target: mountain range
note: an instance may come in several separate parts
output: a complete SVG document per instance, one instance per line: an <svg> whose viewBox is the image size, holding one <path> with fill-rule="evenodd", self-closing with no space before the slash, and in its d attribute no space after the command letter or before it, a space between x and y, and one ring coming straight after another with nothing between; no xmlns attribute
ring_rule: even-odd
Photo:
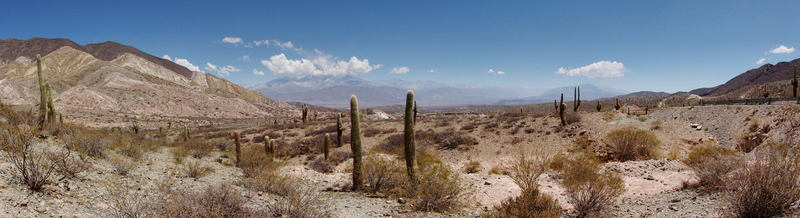
<svg viewBox="0 0 800 218"><path fill-rule="evenodd" d="M183 120L195 118L240 118L274 116L293 114L297 112L296 108L285 103L281 104L226 80L207 73L189 70L168 60L155 57L132 47L113 42L106 42L81 46L67 39L52 39L32 38L28 40L9 39L0 41L0 97L4 104L33 107L39 104L39 92L35 56L41 55L43 79L52 86L54 103L57 110L64 112L66 120L71 119L92 126L112 126L127 125L125 119L116 119L120 117L142 117L153 120L168 118Z"/></svg>
<svg viewBox="0 0 800 218"><path fill-rule="evenodd" d="M352 75L342 76L329 76L304 76L279 78L263 84L245 85L244 87L261 93L272 99L290 102L305 102L316 105L341 108L348 107L349 98L353 93L358 97L359 103L367 107L373 107L400 104L404 103L406 90L414 90L416 99L420 104L429 107L438 108L471 105L517 105L534 104L548 102L559 97L562 92L572 95L574 86L545 89L540 88L530 89L515 87L498 87L467 85L452 85L428 81L410 81L397 79L368 81ZM581 89L582 99L588 100L619 95L628 93L626 91L600 87L589 84L582 84Z"/></svg>

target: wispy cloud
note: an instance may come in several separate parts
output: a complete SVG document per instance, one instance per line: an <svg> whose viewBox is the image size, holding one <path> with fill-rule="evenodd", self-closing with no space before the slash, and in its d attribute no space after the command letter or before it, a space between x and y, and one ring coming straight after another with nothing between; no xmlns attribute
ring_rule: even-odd
<svg viewBox="0 0 800 218"><path fill-rule="evenodd" d="M766 59L764 58L762 58L755 63L758 65L760 65L764 63Z"/></svg>
<svg viewBox="0 0 800 218"><path fill-rule="evenodd" d="M250 57L248 56L250 55L243 55L242 58L243 61L251 61Z"/></svg>
<svg viewBox="0 0 800 218"><path fill-rule="evenodd" d="M280 41L276 39L272 41L275 43L273 44L279 47L284 48L284 49L288 48L290 49L295 47L291 41L284 42L280 42Z"/></svg>
<svg viewBox="0 0 800 218"><path fill-rule="evenodd" d="M426 72L433 73L439 73L438 70L429 70Z"/></svg>
<svg viewBox="0 0 800 218"><path fill-rule="evenodd" d="M396 68L392 68L389 72L391 74L405 74L411 70L407 67L399 67L401 68L394 67Z"/></svg>
<svg viewBox="0 0 800 218"><path fill-rule="evenodd" d="M269 45L269 40L263 40L259 41L255 41L251 42L256 45L254 46Z"/></svg>
<svg viewBox="0 0 800 218"><path fill-rule="evenodd" d="M253 70L253 74L256 75L265 75L263 71L258 71L258 70L254 68Z"/></svg>
<svg viewBox="0 0 800 218"><path fill-rule="evenodd" d="M495 71L492 69L491 69L485 73L493 74L502 75L506 73L503 71Z"/></svg>
<svg viewBox="0 0 800 218"><path fill-rule="evenodd" d="M238 47L238 44L243 44L243 40L241 38L237 37L226 37L221 41L223 42L237 45Z"/></svg>
<svg viewBox="0 0 800 218"><path fill-rule="evenodd" d="M231 72L240 72L241 70L237 68L230 65L227 65L223 67L217 67L217 66L207 62L207 66L206 65L205 69L212 72L217 72L217 73L220 77L229 76Z"/></svg>
<svg viewBox="0 0 800 218"><path fill-rule="evenodd" d="M769 51L769 53L778 54L789 54L795 51L795 48L793 47L789 48L785 47L787 46L781 45L780 46Z"/></svg>
<svg viewBox="0 0 800 218"><path fill-rule="evenodd" d="M161 58L166 59L172 61L177 64L187 68L188 69L192 71L200 71L199 67L196 66L190 63L188 60L175 57L174 60L168 55L165 55Z"/></svg>
<svg viewBox="0 0 800 218"><path fill-rule="evenodd" d="M622 77L627 70L621 62L600 61L586 66L575 69L570 69L560 68L555 74L564 74L570 76L584 76L589 78L600 77Z"/></svg>

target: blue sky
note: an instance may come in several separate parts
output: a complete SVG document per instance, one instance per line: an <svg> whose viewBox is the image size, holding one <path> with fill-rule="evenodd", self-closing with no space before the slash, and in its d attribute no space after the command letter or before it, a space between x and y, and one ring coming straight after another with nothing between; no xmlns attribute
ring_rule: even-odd
<svg viewBox="0 0 800 218"><path fill-rule="evenodd" d="M800 54L793 49L800 47L800 4L796 1L437 1L52 1L30 1L0 0L0 38L68 38L80 44L113 41L132 46L158 57L169 56L172 61L192 64L202 71L215 74L238 84L264 83L276 78L312 74L354 74L368 80L384 79L427 80L445 83L534 88L550 88L586 83L632 91L644 90L673 92L718 85L745 71L765 64L796 59Z"/></svg>

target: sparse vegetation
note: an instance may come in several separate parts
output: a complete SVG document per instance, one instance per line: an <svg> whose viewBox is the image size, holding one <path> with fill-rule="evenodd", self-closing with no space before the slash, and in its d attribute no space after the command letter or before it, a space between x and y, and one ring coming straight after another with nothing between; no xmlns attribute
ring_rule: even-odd
<svg viewBox="0 0 800 218"><path fill-rule="evenodd" d="M480 162L476 161L470 161L464 165L464 173L479 173L482 168Z"/></svg>
<svg viewBox="0 0 800 218"><path fill-rule="evenodd" d="M731 179L728 183L728 189L726 201L732 205L730 212L731 217L773 217L789 211L792 204L800 200L800 184L798 180L800 176L800 164L797 160L799 153L797 148L784 143L770 143L766 146L756 149L755 160L749 161L740 171L735 171Z"/></svg>
<svg viewBox="0 0 800 218"><path fill-rule="evenodd" d="M724 188L727 175L731 172L742 166L743 160L740 154L736 151L709 144L706 144L693 148L683 162L695 170L699 181L699 185L709 190L720 190Z"/></svg>
<svg viewBox="0 0 800 218"><path fill-rule="evenodd" d="M567 196L577 212L577 217L595 217L602 216L603 211L614 203L614 198L620 195L624 192L625 188L622 180L618 174L610 171L601 171L601 167L600 162L593 154L581 152L566 160L559 174L562 179L560 183L566 190Z"/></svg>

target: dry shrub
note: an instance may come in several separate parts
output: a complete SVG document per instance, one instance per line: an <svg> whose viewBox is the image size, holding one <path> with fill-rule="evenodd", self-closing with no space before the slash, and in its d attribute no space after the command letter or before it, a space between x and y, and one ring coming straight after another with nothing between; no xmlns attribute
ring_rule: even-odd
<svg viewBox="0 0 800 218"><path fill-rule="evenodd" d="M464 125L459 129L462 131L466 131L471 132L477 128L481 123L476 122L472 122L465 125Z"/></svg>
<svg viewBox="0 0 800 218"><path fill-rule="evenodd" d="M5 135L3 144L14 167L15 176L18 176L30 190L39 191L52 174L58 167L57 163L62 161L64 157L68 157L68 149L56 146L56 147L47 146L44 142L35 142L36 131L33 126L21 125L15 126L7 126L0 134Z"/></svg>
<svg viewBox="0 0 800 218"><path fill-rule="evenodd" d="M260 191L277 195L281 196L285 196L289 195L292 190L297 184L298 180L278 172L275 170L262 170L254 173L249 177L244 178L239 184L241 186L251 190Z"/></svg>
<svg viewBox="0 0 800 218"><path fill-rule="evenodd" d="M655 134L646 130L638 130L631 127L627 127L609 132L605 137L606 141L612 149L613 153L611 156L617 160L621 161L636 160L643 160L656 158L658 154L658 148L660 141L656 138Z"/></svg>
<svg viewBox="0 0 800 218"><path fill-rule="evenodd" d="M201 163L200 159L194 161L185 161L183 164L183 173L187 176L192 178L197 179L206 175L214 172L214 169Z"/></svg>
<svg viewBox="0 0 800 218"><path fill-rule="evenodd" d="M274 217L298 217L305 218L330 217L330 212L322 198L326 198L323 193L319 192L309 185L302 183L292 188L287 195L280 198L273 204L268 204L267 207Z"/></svg>
<svg viewBox="0 0 800 218"><path fill-rule="evenodd" d="M325 173L332 173L336 166L348 159L353 157L352 151L338 151L331 154L328 160L325 160L323 156L323 158L315 158L311 163L311 168L318 172ZM309 157L315 156L317 155L309 155Z"/></svg>
<svg viewBox="0 0 800 218"><path fill-rule="evenodd" d="M589 139L588 135L583 135L579 137L573 142L573 144L576 148L581 150L585 149L590 148L592 142L593 141Z"/></svg>
<svg viewBox="0 0 800 218"><path fill-rule="evenodd" d="M241 160L239 160L239 167L243 172L245 177L252 177L260 174L264 171L270 171L278 167L279 167L279 163L269 159L263 146L244 146L241 152Z"/></svg>
<svg viewBox="0 0 800 218"><path fill-rule="evenodd" d="M462 133L451 128L438 133L431 131L415 131L415 141L420 147L424 147L427 145L438 145L442 148L447 149L454 149L461 145L470 146L477 144L477 139L471 136Z"/></svg>
<svg viewBox="0 0 800 218"><path fill-rule="evenodd" d="M381 142L377 147L381 149L383 151L387 153L394 154L400 154L402 151L404 144L404 134L400 133L402 134L395 134L391 135Z"/></svg>
<svg viewBox="0 0 800 218"><path fill-rule="evenodd" d="M645 122L647 119L647 117L643 116L638 116L637 119L641 122Z"/></svg>
<svg viewBox="0 0 800 218"><path fill-rule="evenodd" d="M421 165L417 175L418 183L412 186L409 190L415 198L413 208L418 211L425 211L446 212L459 210L462 205L461 199L465 193L464 189L461 185L461 180L458 174L452 171L450 167L442 163L437 163L433 164Z"/></svg>
<svg viewBox="0 0 800 218"><path fill-rule="evenodd" d="M110 155L107 159L111 165L114 172L121 176L126 176L130 173L129 172L136 168L136 163L130 158L126 156L114 154L115 155Z"/></svg>
<svg viewBox="0 0 800 218"><path fill-rule="evenodd" d="M467 173L476 173L480 172L482 168L480 162L476 161L470 161L464 165L464 172Z"/></svg>
<svg viewBox="0 0 800 218"><path fill-rule="evenodd" d="M726 175L742 166L743 162L742 156L737 151L709 144L706 144L693 148L688 155L687 159L682 161L694 170L698 176L699 184L709 190L719 190L725 187Z"/></svg>
<svg viewBox="0 0 800 218"><path fill-rule="evenodd" d="M375 136L379 134L384 130L381 129L369 128L365 130L362 133L364 137L371 137Z"/></svg>
<svg viewBox="0 0 800 218"><path fill-rule="evenodd" d="M527 128L523 131L525 131L525 133L530 134L536 131L534 128Z"/></svg>
<svg viewBox="0 0 800 218"><path fill-rule="evenodd" d="M91 157L98 158L104 158L105 146L102 139L106 138L107 133L103 131L95 130L89 130L81 129L75 131L65 140L69 149Z"/></svg>
<svg viewBox="0 0 800 218"><path fill-rule="evenodd" d="M406 172L405 164L398 160L385 157L381 155L373 153L364 157L364 163L362 171L365 185L365 191L372 192L380 192L392 194L396 194L401 191L402 187L406 185L407 179L404 175Z"/></svg>
<svg viewBox="0 0 800 218"><path fill-rule="evenodd" d="M661 128L663 124L663 122L659 120L656 120L651 122L651 126L650 129L653 130L657 130Z"/></svg>
<svg viewBox="0 0 800 218"><path fill-rule="evenodd" d="M337 131L337 126L335 125L327 125L317 130L312 131L307 134L308 135L323 135L326 133L328 133L332 135L335 135ZM271 138L273 137L271 136L270 136Z"/></svg>
<svg viewBox="0 0 800 218"><path fill-rule="evenodd" d="M510 175L510 171L507 169L499 165L495 165L490 169L488 173L490 174L505 175Z"/></svg>
<svg viewBox="0 0 800 218"><path fill-rule="evenodd" d="M208 143L215 148L216 148L220 151L225 151L233 145L234 144L229 141L224 139L213 139L215 140L210 140ZM261 139L261 142L263 142L263 136Z"/></svg>
<svg viewBox="0 0 800 218"><path fill-rule="evenodd" d="M157 217L264 217L269 216L266 211L251 209L244 205L246 201L240 192L229 185L223 183L218 185L211 185L200 191L183 190L173 191L169 191L157 205L151 205L150 208L157 212Z"/></svg>
<svg viewBox="0 0 800 218"><path fill-rule="evenodd" d="M129 134L117 132L116 136L112 137L106 137L106 143L109 148L115 149L117 154L123 155L131 158L136 161L140 160L144 153L142 149L144 147L142 143L138 140L136 140Z"/></svg>
<svg viewBox="0 0 800 218"><path fill-rule="evenodd" d="M800 152L797 147L793 147L785 143L777 143L773 142L756 150L755 160L749 162L739 171L735 171L729 183L726 201L731 204L730 216L735 217L773 217L789 211L792 204L800 199L800 185L798 179L800 175L800 164L799 160Z"/></svg>
<svg viewBox="0 0 800 218"><path fill-rule="evenodd" d="M56 164L55 170L60 174L66 177L73 178L79 178L79 173L93 169L93 164L89 158L85 156L76 155L72 155L66 151L62 153L58 153L55 155L53 160Z"/></svg>
<svg viewBox="0 0 800 218"><path fill-rule="evenodd" d="M523 190L521 196L506 199L502 201L500 205L494 207L498 210L496 211L488 213L482 215L482 217L497 218L515 218L519 217L542 218L554 218L561 217L563 210L551 196L540 192L537 188L530 190Z"/></svg>
<svg viewBox="0 0 800 218"><path fill-rule="evenodd" d="M578 213L576 217L597 217L602 215L604 209L608 207L614 203L614 198L622 194L625 190L623 181L618 174L610 171L600 172L601 164L595 155L587 152L581 152L565 160L564 166L559 173L559 177L561 177L560 185L565 188L570 204L571 202Z"/></svg>
<svg viewBox="0 0 800 218"><path fill-rule="evenodd" d="M538 144L534 146L519 146L510 164L510 175L513 181L523 190L537 189L538 186L537 181L540 175L547 171L553 159L561 151L553 146L547 146Z"/></svg>
<svg viewBox="0 0 800 218"><path fill-rule="evenodd" d="M582 118L578 113L567 113L564 118L566 123L569 124L580 122Z"/></svg>
<svg viewBox="0 0 800 218"><path fill-rule="evenodd" d="M150 203L159 200L161 196L152 195L143 191L129 190L130 185L126 184L125 180L108 180L101 183L106 191L102 198L109 207L105 212L108 217L122 218L139 217L156 217L160 214L156 203ZM111 156L112 158L116 156Z"/></svg>

